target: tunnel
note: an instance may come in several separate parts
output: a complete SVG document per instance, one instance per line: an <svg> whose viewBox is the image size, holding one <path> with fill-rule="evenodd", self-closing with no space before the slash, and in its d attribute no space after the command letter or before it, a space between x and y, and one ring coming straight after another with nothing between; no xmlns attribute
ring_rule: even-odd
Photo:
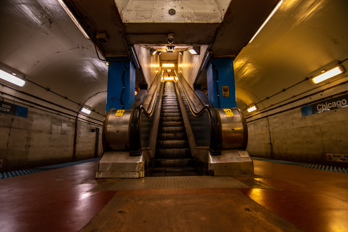
<svg viewBox="0 0 348 232"><path fill-rule="evenodd" d="M0 4L0 231L241 231L347 231L346 213L348 208L347 188L348 160L348 75L348 32L346 28L348 3L344 1L316 0L301 1L295 0L180 0L102 0L3 0Z"/></svg>

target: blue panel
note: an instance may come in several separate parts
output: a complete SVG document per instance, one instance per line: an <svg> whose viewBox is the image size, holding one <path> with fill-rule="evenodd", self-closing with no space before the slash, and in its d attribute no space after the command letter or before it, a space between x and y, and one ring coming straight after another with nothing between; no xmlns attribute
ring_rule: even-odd
<svg viewBox="0 0 348 232"><path fill-rule="evenodd" d="M312 110L312 106L310 105L308 106L306 106L301 108L302 114L302 116L307 116L313 114Z"/></svg>
<svg viewBox="0 0 348 232"><path fill-rule="evenodd" d="M213 64L217 68L218 72L219 100L220 98L220 108L232 108L237 106L236 101L236 93L235 86L234 69L233 64L234 58L232 57L217 57L212 59ZM227 97L223 97L222 94L222 86L228 86L229 88L229 96Z"/></svg>
<svg viewBox="0 0 348 232"><path fill-rule="evenodd" d="M16 109L15 115L21 117L27 118L28 114L28 108L20 106L18 106L17 104Z"/></svg>
<svg viewBox="0 0 348 232"><path fill-rule="evenodd" d="M236 99L235 87L234 70L233 64L234 58L232 57L218 57L216 58L212 58L211 62L213 63L208 66L207 73L208 97L209 102L216 108L232 108L237 106ZM222 94L222 86L228 86L229 92L229 96L225 98ZM218 92L216 89L216 84L218 84ZM218 83L217 81L218 78ZM219 105L220 102L220 107Z"/></svg>
<svg viewBox="0 0 348 232"><path fill-rule="evenodd" d="M212 64L209 64L208 68L207 69L207 83L208 95L208 99L209 103L213 105L216 108L218 108L218 100L216 86L216 75L214 75L214 72Z"/></svg>
<svg viewBox="0 0 348 232"><path fill-rule="evenodd" d="M106 111L114 108L117 109L129 109L132 105L134 101L135 81L135 69L130 61L110 61L109 64L108 77L107 96ZM114 60L119 60L124 59L124 57L120 58L115 57ZM125 87L122 94L123 86ZM123 100L123 106L122 102Z"/></svg>

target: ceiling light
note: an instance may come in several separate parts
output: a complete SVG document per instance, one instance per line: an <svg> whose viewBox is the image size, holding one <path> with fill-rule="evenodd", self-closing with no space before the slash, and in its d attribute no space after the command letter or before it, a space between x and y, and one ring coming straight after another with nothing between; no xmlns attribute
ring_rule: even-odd
<svg viewBox="0 0 348 232"><path fill-rule="evenodd" d="M85 38L90 39L89 37L83 28L77 20L69 9L66 5L63 0L58 0L58 1L63 8L72 20L82 33L85 37Z"/></svg>
<svg viewBox="0 0 348 232"><path fill-rule="evenodd" d="M90 112L92 111L88 109L83 107L81 110L81 112L88 114L92 113Z"/></svg>
<svg viewBox="0 0 348 232"><path fill-rule="evenodd" d="M171 71L171 69L167 69L167 72L170 73Z"/></svg>
<svg viewBox="0 0 348 232"><path fill-rule="evenodd" d="M247 110L249 113L254 111L258 109L257 108L255 104L254 106L249 107Z"/></svg>
<svg viewBox="0 0 348 232"><path fill-rule="evenodd" d="M175 67L175 64L171 63L164 63L163 62L162 67Z"/></svg>
<svg viewBox="0 0 348 232"><path fill-rule="evenodd" d="M157 51L154 49L150 49L150 53L151 55L155 55Z"/></svg>
<svg viewBox="0 0 348 232"><path fill-rule="evenodd" d="M192 55L196 55L197 53L194 49L190 49L189 51Z"/></svg>
<svg viewBox="0 0 348 232"><path fill-rule="evenodd" d="M281 4L282 4L283 0L280 0L276 7L275 7L271 13L264 22L258 30L254 35L250 41L248 42L251 43L258 34L263 28L274 14L277 11Z"/></svg>
<svg viewBox="0 0 348 232"><path fill-rule="evenodd" d="M342 66L336 66L336 67L325 72L313 78L312 81L316 84L321 82L338 75L346 71L344 69Z"/></svg>
<svg viewBox="0 0 348 232"><path fill-rule="evenodd" d="M19 86L22 87L25 85L26 81L23 80L15 76L17 75L13 73L11 74L0 69L0 78L4 80Z"/></svg>

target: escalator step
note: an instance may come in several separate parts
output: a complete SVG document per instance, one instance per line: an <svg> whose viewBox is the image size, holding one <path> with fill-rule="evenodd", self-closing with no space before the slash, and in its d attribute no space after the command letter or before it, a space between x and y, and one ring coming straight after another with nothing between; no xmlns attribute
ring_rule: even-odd
<svg viewBox="0 0 348 232"><path fill-rule="evenodd" d="M159 132L163 132L176 133L176 132L185 133L185 129L184 126L178 126L174 127L161 127L159 128Z"/></svg>
<svg viewBox="0 0 348 232"><path fill-rule="evenodd" d="M184 126L184 122L182 121L163 121L158 125L165 127L171 127Z"/></svg>
<svg viewBox="0 0 348 232"><path fill-rule="evenodd" d="M177 167L192 166L192 160L189 158L179 158L175 159L175 158L173 159L155 159L154 162L155 166L158 167Z"/></svg>
<svg viewBox="0 0 348 232"><path fill-rule="evenodd" d="M182 121L182 117L160 117L160 120L163 121Z"/></svg>
<svg viewBox="0 0 348 232"><path fill-rule="evenodd" d="M162 106L162 109L167 110L173 110L180 109L178 105L173 105L175 106L171 105L169 106Z"/></svg>
<svg viewBox="0 0 348 232"><path fill-rule="evenodd" d="M182 132L184 133L159 133L158 135L158 139L175 140L185 139L187 138L186 133Z"/></svg>
<svg viewBox="0 0 348 232"><path fill-rule="evenodd" d="M156 149L156 157L163 158L186 158L190 156L190 152L189 148L181 148L167 149L164 148L160 149Z"/></svg>
<svg viewBox="0 0 348 232"><path fill-rule="evenodd" d="M165 112L161 112L161 115L159 116L164 117L181 117L181 113L174 113L170 112L170 113Z"/></svg>
<svg viewBox="0 0 348 232"><path fill-rule="evenodd" d="M178 109L162 109L161 112L162 114L162 112L165 113L180 113L182 112Z"/></svg>
<svg viewBox="0 0 348 232"><path fill-rule="evenodd" d="M160 148L187 148L189 147L188 142L187 140L158 140L157 143L157 147Z"/></svg>

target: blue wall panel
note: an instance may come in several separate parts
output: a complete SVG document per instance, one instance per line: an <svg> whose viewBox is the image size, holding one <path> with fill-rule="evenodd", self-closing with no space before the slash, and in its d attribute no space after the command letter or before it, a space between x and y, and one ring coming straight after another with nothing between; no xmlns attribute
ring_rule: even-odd
<svg viewBox="0 0 348 232"><path fill-rule="evenodd" d="M118 61L112 62L112 60L109 64L108 76L107 91L107 96L106 111L114 108L117 109L130 109L134 101L135 95L134 97L135 85L135 71L134 67L130 61ZM121 99L121 94L122 96L123 105L122 106ZM123 87L125 88L122 94ZM112 59L117 59L116 57Z"/></svg>

